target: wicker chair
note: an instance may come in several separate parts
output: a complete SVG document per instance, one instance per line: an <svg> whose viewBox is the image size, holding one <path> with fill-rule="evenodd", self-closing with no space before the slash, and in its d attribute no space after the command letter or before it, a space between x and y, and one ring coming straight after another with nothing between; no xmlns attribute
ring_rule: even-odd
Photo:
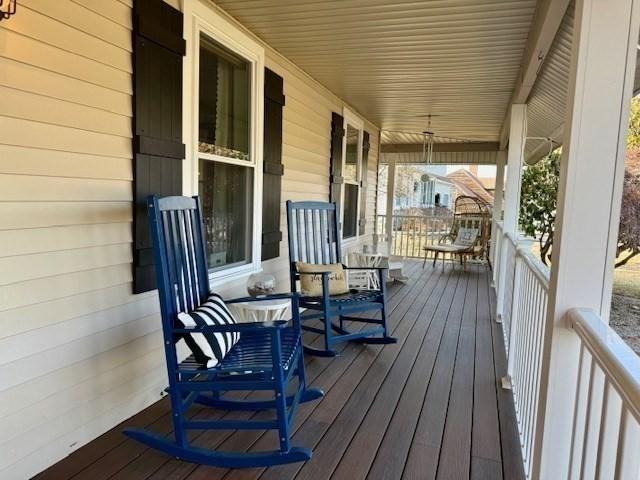
<svg viewBox="0 0 640 480"><path fill-rule="evenodd" d="M433 266L441 254L444 266L446 253L453 257L458 256L461 264L466 268L466 262L468 258L483 260L488 259L488 248L490 237L490 227L491 213L490 209L479 202L475 197L465 196L460 196L455 200L454 217L450 232L440 237L437 244L422 247L425 253L423 268L426 264L429 253L433 253Z"/></svg>

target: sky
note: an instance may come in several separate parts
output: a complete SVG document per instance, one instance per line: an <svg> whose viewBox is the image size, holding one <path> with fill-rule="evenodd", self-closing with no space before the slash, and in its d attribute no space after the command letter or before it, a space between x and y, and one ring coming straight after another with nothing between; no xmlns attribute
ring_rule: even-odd
<svg viewBox="0 0 640 480"><path fill-rule="evenodd" d="M496 165L478 165L478 176L483 178L488 177L495 177L496 173ZM447 165L447 174L460 169L468 169L469 165Z"/></svg>

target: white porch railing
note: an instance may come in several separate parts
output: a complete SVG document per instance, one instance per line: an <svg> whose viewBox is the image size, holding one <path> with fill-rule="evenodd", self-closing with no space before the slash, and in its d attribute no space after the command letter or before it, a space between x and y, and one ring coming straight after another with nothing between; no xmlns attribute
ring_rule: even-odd
<svg viewBox="0 0 640 480"><path fill-rule="evenodd" d="M453 215L433 215L429 216L413 215L393 215L392 224L391 250L390 254L398 256L423 258L424 254L423 247L430 245L437 244L441 236L450 231L453 219ZM376 231L379 237L386 238L387 234L387 219L386 215L377 215Z"/></svg>
<svg viewBox="0 0 640 480"><path fill-rule="evenodd" d="M570 327L580 341L578 378L567 378L567 382L576 384L575 397L566 400L575 403L572 422L573 432L571 442L570 479L640 479L640 369L640 359L603 320L591 311L573 310L568 315ZM515 406L525 472L529 479L537 469L532 463L541 461L542 440L536 437L543 429L537 424L543 420L544 413L541 406L541 386L547 379L543 377L543 360L551 345L545 333L550 272L548 268L511 234L503 232L500 223L494 223L494 233L497 237L493 261L494 283L502 289L502 322L508 362L507 375L503 380L503 386L512 390ZM553 443L554 439L547 437L542 441ZM500 270L500 262L504 262L505 268Z"/></svg>
<svg viewBox="0 0 640 480"><path fill-rule="evenodd" d="M512 389L519 429L525 471L529 477L531 470L531 462L534 452L534 436L538 414L543 346L549 279L549 271L528 249L524 248L511 233L503 233L499 225L498 232L494 271L499 278L500 262L505 262L504 279L497 278L496 284L502 285L502 321L504 338L508 359L507 377L503 381L504 386Z"/></svg>
<svg viewBox="0 0 640 480"><path fill-rule="evenodd" d="M493 282L497 292L498 287L500 262L502 245L503 237L503 229L502 222L497 221L493 221L492 226L492 235L495 236L495 244L494 251L490 253L491 257L492 269L492 276Z"/></svg>
<svg viewBox="0 0 640 480"><path fill-rule="evenodd" d="M569 324L581 341L577 386L575 398L569 479L586 478L629 480L640 478L640 359L618 335L592 311L575 309L568 313Z"/></svg>

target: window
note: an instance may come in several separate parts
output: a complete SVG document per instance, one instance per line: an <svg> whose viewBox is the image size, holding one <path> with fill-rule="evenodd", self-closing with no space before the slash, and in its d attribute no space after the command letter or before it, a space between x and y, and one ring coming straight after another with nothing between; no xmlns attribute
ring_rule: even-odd
<svg viewBox="0 0 640 480"><path fill-rule="evenodd" d="M198 189L201 200L206 233L208 265L213 270L252 262L253 167L229 163L230 159L250 162L250 87L251 63L217 43L202 32L200 36L198 142L199 161L198 176Z"/></svg>
<svg viewBox="0 0 640 480"><path fill-rule="evenodd" d="M248 161L250 157L249 147L250 135L250 80L251 66L248 61L226 49L202 33L200 37L199 104L199 152L211 154L221 157Z"/></svg>
<svg viewBox="0 0 640 480"><path fill-rule="evenodd" d="M209 268L216 269L227 266L245 264L251 261L252 217L251 213L253 201L253 169L223 162L200 159L199 166L199 193L201 200L207 250L207 257Z"/></svg>
<svg viewBox="0 0 640 480"><path fill-rule="evenodd" d="M356 236L358 228L358 208L361 149L362 145L361 138L361 131L348 123L346 129L344 170L343 227L343 238L348 239Z"/></svg>
<svg viewBox="0 0 640 480"><path fill-rule="evenodd" d="M187 158L185 162L183 191L185 195L197 194L200 198L206 239L206 257L213 278L230 278L257 270L260 266L261 202L264 83L264 49L205 2L192 1L184 3L185 35L187 41L186 72L183 87L185 141L187 139Z"/></svg>

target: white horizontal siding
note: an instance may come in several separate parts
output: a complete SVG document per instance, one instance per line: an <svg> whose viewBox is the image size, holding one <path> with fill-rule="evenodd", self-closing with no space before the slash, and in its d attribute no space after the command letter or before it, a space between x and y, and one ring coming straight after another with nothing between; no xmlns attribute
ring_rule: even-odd
<svg viewBox="0 0 640 480"><path fill-rule="evenodd" d="M0 233L0 456L0 478L28 478L159 398L166 381L156 295L131 295L132 108L131 7L118 1L22 0L17 15L0 25L0 97Z"/></svg>
<svg viewBox="0 0 640 480"><path fill-rule="evenodd" d="M132 196L131 93L131 0L20 0L20 14L0 24L0 97L0 256L0 478L27 478L159 399L166 380L156 292L132 296L131 207ZM277 275L281 291L288 288L285 200L328 200L331 112L342 112L345 103L267 46L267 66L284 77L286 101L283 130L282 230L281 257L265 263L265 269ZM372 124L365 124L371 136L368 173L367 234L363 239L369 242L373 227L379 130ZM225 283L219 290L227 296L244 294L246 278Z"/></svg>

